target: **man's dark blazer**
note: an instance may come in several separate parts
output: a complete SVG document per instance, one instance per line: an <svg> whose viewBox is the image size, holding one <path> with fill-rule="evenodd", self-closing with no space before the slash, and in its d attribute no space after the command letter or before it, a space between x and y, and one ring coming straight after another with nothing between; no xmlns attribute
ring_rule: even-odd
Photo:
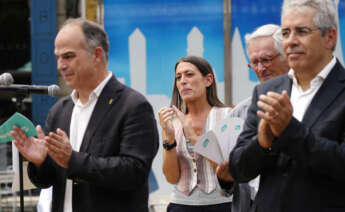
<svg viewBox="0 0 345 212"><path fill-rule="evenodd" d="M152 162L158 150L158 133L152 107L142 95L120 83L113 76L104 88L96 104L85 133L79 152L73 151L67 169L61 168L48 156L40 168L38 170L33 164L29 164L29 177L36 186L43 188L53 185L53 193L52 212L63 212L66 178L73 180L73 188L72 203L74 212L104 212L108 211L131 212L148 212L148 177ZM58 101L49 112L46 123L46 132L55 132L57 128L61 128L69 135L71 117L74 104L70 96Z"/></svg>
<svg viewBox="0 0 345 212"><path fill-rule="evenodd" d="M235 180L242 182L248 181L261 174L259 190L254 203L252 211L263 212L306 212L310 211L317 212L328 212L345 211L345 91L345 71L341 64L337 62L312 100L301 122L293 118L280 136L274 140L271 149L267 151L259 146L257 138L257 130L260 119L256 113L258 109L257 104L259 95L265 94L269 91L281 92L286 89L291 95L292 82L286 74L263 83L257 86L253 93L252 103L249 109L243 132L239 136L238 142L230 156L230 171Z"/></svg>

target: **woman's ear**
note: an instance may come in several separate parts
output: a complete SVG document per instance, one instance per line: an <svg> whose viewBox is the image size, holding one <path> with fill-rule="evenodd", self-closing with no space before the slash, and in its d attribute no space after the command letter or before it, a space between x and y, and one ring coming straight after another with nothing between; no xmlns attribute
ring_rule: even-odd
<svg viewBox="0 0 345 212"><path fill-rule="evenodd" d="M208 87L212 85L214 81L214 78L212 74L210 73L208 73L205 77L206 83L206 87Z"/></svg>

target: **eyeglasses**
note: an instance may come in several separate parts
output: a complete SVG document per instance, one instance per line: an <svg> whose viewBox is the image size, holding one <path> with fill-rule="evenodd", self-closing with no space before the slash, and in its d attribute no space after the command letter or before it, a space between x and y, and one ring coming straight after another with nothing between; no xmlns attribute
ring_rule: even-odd
<svg viewBox="0 0 345 212"><path fill-rule="evenodd" d="M257 59L253 61L250 61L249 65L248 63L248 67L253 69L257 69L260 62L264 67L266 67L267 68L271 66L273 61L276 57L280 56L279 52L278 54L274 55L275 56L270 56Z"/></svg>
<svg viewBox="0 0 345 212"><path fill-rule="evenodd" d="M282 37L285 39L289 38L293 31L294 33L297 37L304 37L312 33L312 32L320 30L319 28L312 28L306 27L302 26L304 27L295 27L295 30L291 31L290 29L286 28L281 30Z"/></svg>

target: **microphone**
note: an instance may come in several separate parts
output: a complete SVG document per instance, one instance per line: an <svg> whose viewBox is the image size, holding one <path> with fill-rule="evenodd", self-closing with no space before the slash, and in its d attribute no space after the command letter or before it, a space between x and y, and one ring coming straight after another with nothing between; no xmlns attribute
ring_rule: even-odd
<svg viewBox="0 0 345 212"><path fill-rule="evenodd" d="M58 96L60 92L60 87L56 85L45 86L37 85L29 85L15 84L11 84L13 85L5 86L1 86L0 84L0 96L2 92L7 92L14 93L20 95L38 94L43 95L48 95L54 97Z"/></svg>
<svg viewBox="0 0 345 212"><path fill-rule="evenodd" d="M5 73L1 75L0 76L0 85L8 86L9 85L13 84L14 80L11 74L9 73Z"/></svg>

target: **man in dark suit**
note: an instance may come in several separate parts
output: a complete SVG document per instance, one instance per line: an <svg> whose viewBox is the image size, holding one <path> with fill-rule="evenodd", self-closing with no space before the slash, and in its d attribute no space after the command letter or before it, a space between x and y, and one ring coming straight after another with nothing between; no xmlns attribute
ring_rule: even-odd
<svg viewBox="0 0 345 212"><path fill-rule="evenodd" d="M55 54L57 58L58 70L65 80L67 85L74 89L71 95L60 99L49 112L46 123L46 131L50 133L45 136L40 126L37 127L38 139L26 137L21 130L15 127L12 133L16 147L30 163L28 170L31 181L37 186L41 188L53 187L52 212L78 211L82 212L109 211L133 212L138 211L148 212L148 178L152 161L157 152L158 146L158 137L156 123L151 106L142 95L120 83L116 79L107 69L109 43L106 33L103 28L96 24L83 19L71 19L66 22L60 30L55 40Z"/></svg>
<svg viewBox="0 0 345 212"><path fill-rule="evenodd" d="M245 35L246 50L250 61L248 65L255 73L259 81L263 82L288 72L289 68L282 51L282 38L280 33L281 29L280 26L272 24L267 24L259 27L249 34ZM218 177L224 181L229 181L221 185L230 187L229 192L233 191L232 212L247 212L249 211L258 188L259 176L247 183L235 183L232 187L231 182L233 180L229 171L229 162L227 161L217 168ZM247 115L247 111L251 103L252 97L249 97L239 103L234 107L228 117L238 117L245 120Z"/></svg>
<svg viewBox="0 0 345 212"><path fill-rule="evenodd" d="M259 189L253 207L253 211L262 212L276 212L285 211L290 212L308 211L319 212L345 211L345 186L343 182L345 178L345 69L332 54L336 44L337 36L336 10L331 0L285 0L283 4L282 21L283 50L291 69L289 73L267 81L257 86L253 93L252 103L249 109L243 132L239 135L238 143L230 155L230 172L235 180L243 183L261 175Z"/></svg>

